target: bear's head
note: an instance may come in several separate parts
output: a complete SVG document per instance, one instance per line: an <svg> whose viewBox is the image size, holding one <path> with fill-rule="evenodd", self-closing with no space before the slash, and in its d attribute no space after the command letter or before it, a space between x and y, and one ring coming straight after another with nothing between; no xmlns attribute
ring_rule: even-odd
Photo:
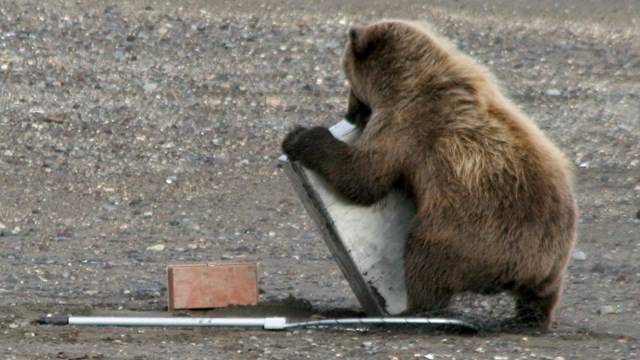
<svg viewBox="0 0 640 360"><path fill-rule="evenodd" d="M412 89L419 90L418 82L425 78L425 71L430 64L442 62L446 54L426 30L426 24L422 24L402 21L381 21L362 27L352 27L349 31L349 39L343 57L343 70L351 88L346 119L358 126L365 126L372 113L383 108L398 106L402 99L407 97Z"/></svg>

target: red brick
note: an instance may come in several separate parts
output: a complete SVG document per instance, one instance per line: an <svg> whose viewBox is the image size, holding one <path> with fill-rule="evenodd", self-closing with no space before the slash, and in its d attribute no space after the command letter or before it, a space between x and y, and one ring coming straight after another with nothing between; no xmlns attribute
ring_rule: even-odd
<svg viewBox="0 0 640 360"><path fill-rule="evenodd" d="M225 307L231 305L255 305L258 301L257 268L256 263L243 263L221 264L210 263L212 264L191 264L169 265L167 269L168 281L168 296L169 310L180 309L195 309Z"/></svg>

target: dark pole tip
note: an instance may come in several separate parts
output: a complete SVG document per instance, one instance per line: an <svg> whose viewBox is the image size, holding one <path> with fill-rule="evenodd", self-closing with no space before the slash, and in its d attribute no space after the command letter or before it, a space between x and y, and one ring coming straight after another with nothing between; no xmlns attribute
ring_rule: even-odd
<svg viewBox="0 0 640 360"><path fill-rule="evenodd" d="M69 320L69 316L44 316L37 319L37 323L39 324L54 325L68 325Z"/></svg>

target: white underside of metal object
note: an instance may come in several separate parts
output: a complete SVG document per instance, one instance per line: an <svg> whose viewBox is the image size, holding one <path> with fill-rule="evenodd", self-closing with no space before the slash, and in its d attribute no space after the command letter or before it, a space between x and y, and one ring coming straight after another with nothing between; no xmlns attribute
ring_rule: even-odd
<svg viewBox="0 0 640 360"><path fill-rule="evenodd" d="M401 190L395 189L378 204L371 206L354 205L335 192L319 175L297 163L286 162L286 157L282 157L289 177L306 209L319 227L326 243L365 311L369 316L394 315L402 313L407 307L407 298L405 285L402 254L410 222L415 214L415 205ZM361 133L355 126L343 120L329 129L335 137L350 144L355 144Z"/></svg>

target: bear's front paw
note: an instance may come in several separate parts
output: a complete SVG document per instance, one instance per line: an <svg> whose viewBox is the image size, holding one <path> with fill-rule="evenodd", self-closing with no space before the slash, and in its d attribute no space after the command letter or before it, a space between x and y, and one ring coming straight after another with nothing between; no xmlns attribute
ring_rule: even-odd
<svg viewBox="0 0 640 360"><path fill-rule="evenodd" d="M301 160L306 156L313 156L317 151L321 151L323 144L325 144L327 138L332 139L333 137L327 128L321 127L306 128L301 126L296 126L285 138L282 143L282 149L291 161L297 161Z"/></svg>
<svg viewBox="0 0 640 360"><path fill-rule="evenodd" d="M296 150L299 136L308 129L302 126L298 125L293 129L289 132L284 139L281 145L283 151L291 161L297 160L295 155L298 155Z"/></svg>

